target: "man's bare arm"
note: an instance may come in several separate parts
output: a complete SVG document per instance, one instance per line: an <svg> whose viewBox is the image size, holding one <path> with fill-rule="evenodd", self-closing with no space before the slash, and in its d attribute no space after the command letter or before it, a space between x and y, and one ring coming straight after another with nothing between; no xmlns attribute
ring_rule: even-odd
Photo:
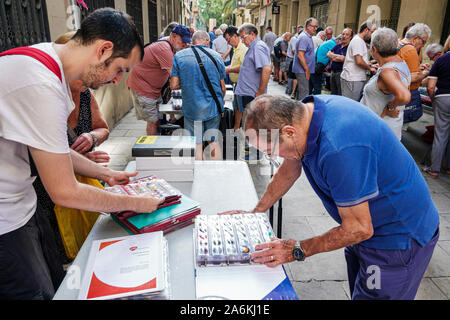
<svg viewBox="0 0 450 320"><path fill-rule="evenodd" d="M30 152L36 165L40 177L46 190L54 203L66 207L86 210L90 211L111 212L129 210L140 212L150 212L155 210L161 201L147 195L135 197L111 193L95 187L86 184L80 183L75 178L71 154L54 154L30 147ZM100 166L78 154L74 156L77 169L79 173L86 173L87 176L98 178L105 178L111 181L117 181L121 179L129 180L127 173L122 176L119 171L120 178L115 176L115 171L109 169L101 170ZM100 171L97 175L95 172L94 167ZM86 161L79 162L80 159L84 159Z"/></svg>
<svg viewBox="0 0 450 320"><path fill-rule="evenodd" d="M258 96L264 94L266 90L270 77L271 71L271 67L269 66L263 66L262 69L260 85L258 91L256 92L256 96Z"/></svg>

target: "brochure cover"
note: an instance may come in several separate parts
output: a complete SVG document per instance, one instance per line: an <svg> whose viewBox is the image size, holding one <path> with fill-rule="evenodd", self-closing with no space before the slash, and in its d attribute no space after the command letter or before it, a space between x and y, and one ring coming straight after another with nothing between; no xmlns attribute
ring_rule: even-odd
<svg viewBox="0 0 450 320"><path fill-rule="evenodd" d="M145 296L150 297L152 294L158 296L167 288L166 277L166 266L164 248L165 242L162 231L144 234L113 238L94 241L91 248L84 277L82 283L79 295L79 299L116 299L133 296Z"/></svg>

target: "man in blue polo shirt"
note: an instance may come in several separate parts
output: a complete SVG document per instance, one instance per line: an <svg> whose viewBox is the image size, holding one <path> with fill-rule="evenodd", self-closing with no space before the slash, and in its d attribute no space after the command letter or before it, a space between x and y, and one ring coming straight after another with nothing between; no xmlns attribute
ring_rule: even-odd
<svg viewBox="0 0 450 320"><path fill-rule="evenodd" d="M439 236L439 216L424 179L411 156L382 119L363 107L360 103L344 97L328 95L309 96L300 102L281 96L264 95L254 100L247 108L244 118L244 128L256 134L248 134L251 143L270 156L277 154L285 159L253 212L265 212L285 194L299 177L303 169L310 183L328 212L339 225L322 235L301 241L279 240L256 246L257 251L252 255L256 262L273 266L294 261L301 261L315 254L345 248L350 290L353 299L414 299L424 273L428 265Z"/></svg>
<svg viewBox="0 0 450 320"><path fill-rule="evenodd" d="M222 57L216 52L208 47L210 39L207 31L196 31L192 37L193 47L178 52L174 57L170 83L171 90L182 89L182 111L184 118L184 125L189 134L196 137L196 160L203 160L203 141L210 143L211 159L222 160L222 152L218 139L221 116L219 112L219 106L222 113L224 102L224 98L226 90L225 83L225 66ZM217 98L217 102L213 97L208 88L207 82L202 73L198 62L195 55L194 51L195 49L204 67L205 71Z"/></svg>
<svg viewBox="0 0 450 320"><path fill-rule="evenodd" d="M305 23L305 30L299 35L295 50L292 72L296 74L297 82L297 99L301 100L307 96L312 90L310 83L311 75L315 73L315 64L314 45L312 37L315 34L318 27L318 21L314 18L308 18Z"/></svg>

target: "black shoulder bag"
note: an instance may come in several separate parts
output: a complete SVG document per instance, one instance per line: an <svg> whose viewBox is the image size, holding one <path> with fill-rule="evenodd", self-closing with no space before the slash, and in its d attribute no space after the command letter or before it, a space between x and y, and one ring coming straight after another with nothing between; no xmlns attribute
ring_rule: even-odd
<svg viewBox="0 0 450 320"><path fill-rule="evenodd" d="M205 55L209 57L216 67L216 68L219 73L219 68L216 61L204 48L200 47L191 47L197 60L203 76L206 82L208 89L214 100L216 104L218 111L221 116L221 122L220 120L219 130L221 131L223 139L223 151L226 147L226 130L234 128L234 114L233 110L224 107L222 111L219 101L210 81L208 77L203 63L196 49L201 50Z"/></svg>
<svg viewBox="0 0 450 320"><path fill-rule="evenodd" d="M197 60L199 66L203 76L206 82L208 89L214 100L216 104L218 111L222 118L224 117L223 111L221 107L220 103L214 90L211 83L206 71L203 63L196 49L196 47L191 47ZM216 68L219 73L219 69L215 60L207 51L200 47L197 47L210 58L216 67Z"/></svg>

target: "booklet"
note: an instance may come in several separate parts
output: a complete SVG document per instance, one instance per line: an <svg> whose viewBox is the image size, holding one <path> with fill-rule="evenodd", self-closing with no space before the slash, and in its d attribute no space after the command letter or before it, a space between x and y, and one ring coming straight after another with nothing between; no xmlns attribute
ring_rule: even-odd
<svg viewBox="0 0 450 320"><path fill-rule="evenodd" d="M170 296L167 267L167 243L162 232L153 232L144 234L93 241L78 298L83 300L118 299L168 299Z"/></svg>

